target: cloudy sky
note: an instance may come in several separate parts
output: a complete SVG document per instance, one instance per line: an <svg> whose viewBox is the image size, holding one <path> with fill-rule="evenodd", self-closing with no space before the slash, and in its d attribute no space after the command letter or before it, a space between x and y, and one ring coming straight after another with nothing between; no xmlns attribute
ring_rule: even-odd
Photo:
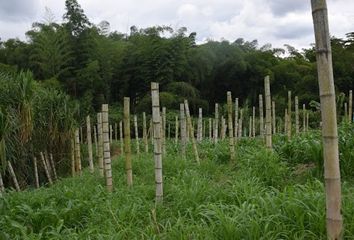
<svg viewBox="0 0 354 240"><path fill-rule="evenodd" d="M217 40L224 39L232 41L241 37L248 40L258 39L260 44L270 43L275 47L281 47L285 44L289 44L298 48L306 47L314 41L310 4L310 0L99 0L78 0L90 20L96 24L103 20L107 20L111 25L111 29L126 33L133 24L139 27L146 27L156 25L166 25L176 28L184 26L190 31L196 31L198 43L209 39ZM15 37L25 40L25 32L31 28L32 22L42 21L46 7L50 8L59 22L64 12L64 0L0 0L0 36L2 40ZM340 37L344 37L346 32L354 32L354 0L328 0L330 27L331 34Z"/></svg>

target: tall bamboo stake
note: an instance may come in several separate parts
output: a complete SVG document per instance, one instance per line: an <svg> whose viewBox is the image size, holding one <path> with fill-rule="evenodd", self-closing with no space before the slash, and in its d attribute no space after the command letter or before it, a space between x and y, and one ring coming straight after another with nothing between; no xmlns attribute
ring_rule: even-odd
<svg viewBox="0 0 354 240"><path fill-rule="evenodd" d="M20 188L15 174L14 170L10 161L8 161L8 164L9 172L11 176L14 183L14 184L16 191L20 191Z"/></svg>
<svg viewBox="0 0 354 240"><path fill-rule="evenodd" d="M199 160L199 156L197 147L194 135L194 129L193 129L191 120L189 108L188 101L186 100L184 100L185 111L187 122L188 125L190 129L190 133L192 144L193 150L195 157L196 160L198 164L200 163Z"/></svg>
<svg viewBox="0 0 354 240"><path fill-rule="evenodd" d="M175 116L175 144L179 143L178 142L178 138L179 126L178 122L179 124L178 117L179 116Z"/></svg>
<svg viewBox="0 0 354 240"><path fill-rule="evenodd" d="M115 141L118 141L118 127L116 121L114 124L114 134L115 132L114 137L115 135Z"/></svg>
<svg viewBox="0 0 354 240"><path fill-rule="evenodd" d="M197 141L200 142L202 141L202 108L199 108L198 120L197 127Z"/></svg>
<svg viewBox="0 0 354 240"><path fill-rule="evenodd" d="M83 130L81 126L80 128L79 131L80 129L79 138L80 142L82 145L84 141L82 140L84 139L83 134Z"/></svg>
<svg viewBox="0 0 354 240"><path fill-rule="evenodd" d="M216 144L218 141L218 130L219 118L218 103L215 103L215 113L214 128L214 143Z"/></svg>
<svg viewBox="0 0 354 240"><path fill-rule="evenodd" d="M52 186L53 182L51 176L49 172L48 167L46 163L45 158L43 152L40 152L40 155L42 162L45 172L46 175L50 186L51 184Z"/></svg>
<svg viewBox="0 0 354 240"><path fill-rule="evenodd" d="M332 59L329 31L326 0L311 0L312 12L315 32L316 48L316 54L319 86L320 92L321 114L323 126L322 131L325 179L326 201L327 235L328 239L341 239L342 235L341 197L341 186L339 160L336 105L333 74Z"/></svg>
<svg viewBox="0 0 354 240"><path fill-rule="evenodd" d="M263 95L261 94L259 94L259 118L260 118L259 122L260 126L259 125L260 131L260 135L262 139L264 136L264 119L263 115L264 117L263 108Z"/></svg>
<svg viewBox="0 0 354 240"><path fill-rule="evenodd" d="M203 120L203 124L202 127L203 125L202 139L206 138L206 120Z"/></svg>
<svg viewBox="0 0 354 240"><path fill-rule="evenodd" d="M139 138L138 131L137 116L138 115L134 115L134 125L135 133L136 149L136 153L139 154L140 154Z"/></svg>
<svg viewBox="0 0 354 240"><path fill-rule="evenodd" d="M240 109L240 118L238 124L238 129L239 127L238 134L238 138L241 138L242 136L242 132L243 128L242 130L243 120L243 109Z"/></svg>
<svg viewBox="0 0 354 240"><path fill-rule="evenodd" d="M124 152L124 147L123 132L123 123L121 120L119 123L119 129L120 145L120 151L122 155Z"/></svg>
<svg viewBox="0 0 354 240"><path fill-rule="evenodd" d="M275 107L275 101L272 101L272 118L273 126L272 124L273 135L277 134L276 133L276 122Z"/></svg>
<svg viewBox="0 0 354 240"><path fill-rule="evenodd" d="M209 135L209 139L211 142L212 136L212 120L210 117L208 120L209 125L208 123L208 125L209 129L208 127Z"/></svg>
<svg viewBox="0 0 354 240"><path fill-rule="evenodd" d="M98 147L97 132L96 127L95 125L93 129L94 133L93 135L94 137L95 151L96 157L98 157Z"/></svg>
<svg viewBox="0 0 354 240"><path fill-rule="evenodd" d="M187 140L186 131L187 133L186 120L185 116L184 103L180 104L180 117L181 141L181 149L182 157L185 161L186 157L186 144Z"/></svg>
<svg viewBox="0 0 354 240"><path fill-rule="evenodd" d="M0 197L1 195L5 190L5 187L4 186L2 176L0 171Z"/></svg>
<svg viewBox="0 0 354 240"><path fill-rule="evenodd" d="M289 110L285 109L284 120L284 134L287 134L288 132L288 111Z"/></svg>
<svg viewBox="0 0 354 240"><path fill-rule="evenodd" d="M271 104L271 100L270 81L269 76L266 76L264 80L265 96L266 115L265 124L265 130L266 142L266 146L268 149L272 149L272 119Z"/></svg>
<svg viewBox="0 0 354 240"><path fill-rule="evenodd" d="M72 177L74 177L76 173L75 166L75 142L73 137L71 140L71 173Z"/></svg>
<svg viewBox="0 0 354 240"><path fill-rule="evenodd" d="M87 130L87 142L88 146L89 168L91 173L95 172L94 171L93 157L92 146L91 129L90 117L89 114L86 118Z"/></svg>
<svg viewBox="0 0 354 240"><path fill-rule="evenodd" d="M234 131L235 143L234 141L235 145L237 143L238 133L238 119L239 115L238 117L239 113L238 115L239 111L239 99L237 98L235 98L235 112L234 127Z"/></svg>
<svg viewBox="0 0 354 240"><path fill-rule="evenodd" d="M349 122L351 123L353 120L353 93L351 89L349 92L349 115L348 113L349 117Z"/></svg>
<svg viewBox="0 0 354 240"><path fill-rule="evenodd" d="M249 126L248 131L249 129L248 133L248 137L251 138L252 138L252 116L250 116L249 119Z"/></svg>
<svg viewBox="0 0 354 240"><path fill-rule="evenodd" d="M109 125L109 142L112 143L113 141L113 129L112 125Z"/></svg>
<svg viewBox="0 0 354 240"><path fill-rule="evenodd" d="M288 91L288 102L287 119L287 136L289 141L291 138L292 131L292 127L291 112L292 114L291 107L292 106L291 99L292 99L291 95L291 91Z"/></svg>
<svg viewBox="0 0 354 240"><path fill-rule="evenodd" d="M148 143L147 130L146 115L144 111L143 114L143 140L145 149L145 153L148 153Z"/></svg>
<svg viewBox="0 0 354 240"><path fill-rule="evenodd" d="M234 134L233 125L233 118L232 114L233 110L232 105L232 96L230 91L227 92L227 97L228 115L228 121L229 139L230 156L230 160L233 161L235 160L235 154L234 141L233 132Z"/></svg>
<svg viewBox="0 0 354 240"><path fill-rule="evenodd" d="M303 104L303 122L302 127L303 125L302 131L305 132L306 130L306 106L307 105Z"/></svg>
<svg viewBox="0 0 354 240"><path fill-rule="evenodd" d="M348 113L347 104L345 101L344 106L344 121L348 121Z"/></svg>
<svg viewBox="0 0 354 240"><path fill-rule="evenodd" d="M76 129L75 132L75 159L76 173L77 171L80 176L82 172L81 158L80 143L79 133L79 129Z"/></svg>
<svg viewBox="0 0 354 240"><path fill-rule="evenodd" d="M255 119L255 113L256 111L255 106L253 106L252 111L252 136L254 139L256 134Z"/></svg>
<svg viewBox="0 0 354 240"><path fill-rule="evenodd" d="M165 157L166 153L166 107L162 107L162 117L161 115L162 121L162 132L161 136L162 140L162 153Z"/></svg>
<svg viewBox="0 0 354 240"><path fill-rule="evenodd" d="M54 177L54 172L53 172L49 157L47 151L45 151L44 154L45 159L47 167L48 167L48 170L52 178L52 180L56 181L54 180L56 180Z"/></svg>
<svg viewBox="0 0 354 240"><path fill-rule="evenodd" d="M35 183L36 188L39 188L40 184L39 186L39 177L38 172L37 159L35 156L33 159L34 167Z"/></svg>
<svg viewBox="0 0 354 240"><path fill-rule="evenodd" d="M99 173L102 178L104 175L104 170L103 153L103 140L102 123L102 113L98 113L97 116L97 120L98 138L98 157Z"/></svg>
<svg viewBox="0 0 354 240"><path fill-rule="evenodd" d="M110 141L109 136L112 140L112 135L113 134L109 135L109 123L108 108L108 104L102 104L102 127L103 139L103 143L104 155L103 153L104 159L104 168L105 172L106 186L108 191L111 192L113 191L112 176L111 160L110 149ZM112 125L110 125L110 129L112 129Z"/></svg>
<svg viewBox="0 0 354 240"><path fill-rule="evenodd" d="M131 155L131 144L130 125L130 98L128 97L124 97L124 140L125 160L125 165L127 181L128 186L132 186L133 184L132 166Z"/></svg>
<svg viewBox="0 0 354 240"><path fill-rule="evenodd" d="M306 131L310 130L309 129L309 113L307 110L306 117Z"/></svg>
<svg viewBox="0 0 354 240"><path fill-rule="evenodd" d="M295 128L296 134L299 134L299 107L298 96L295 96Z"/></svg>
<svg viewBox="0 0 354 240"><path fill-rule="evenodd" d="M162 133L161 129L162 127L160 113L159 87L159 83L152 82L151 84L152 106L153 130L154 134L153 133L154 139L154 149L155 171L155 179L156 187L155 200L157 204L161 203L163 200L163 185L162 162L162 148L161 150L162 144L161 133Z"/></svg>
<svg viewBox="0 0 354 240"><path fill-rule="evenodd" d="M149 128L151 144L153 145L154 144L153 131L153 126L152 119L150 119L149 124Z"/></svg>
<svg viewBox="0 0 354 240"><path fill-rule="evenodd" d="M57 176L55 164L53 159L53 155L54 154L50 153L50 162L53 174L54 174L54 180L57 180L58 179Z"/></svg>

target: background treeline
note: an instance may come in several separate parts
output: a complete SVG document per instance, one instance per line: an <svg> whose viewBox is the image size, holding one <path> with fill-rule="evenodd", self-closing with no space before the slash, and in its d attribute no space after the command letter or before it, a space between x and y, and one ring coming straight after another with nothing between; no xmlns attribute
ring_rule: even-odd
<svg viewBox="0 0 354 240"><path fill-rule="evenodd" d="M187 98L190 102L192 113L196 113L197 107L203 107L205 114L212 113L214 102L225 102L225 93L228 89L236 96L240 98L241 104L258 105L258 94L263 91L263 77L270 74L272 94L277 103L277 110L282 111L286 105L286 90L292 90L294 96L299 96L300 104L318 100L318 87L316 77L315 55L313 47L299 51L286 44L284 49L273 48L269 45L259 46L257 40L249 41L240 38L232 42L226 41L209 41L203 44L196 45L196 32L188 33L186 28L174 29L164 26L159 26L142 29L132 26L129 35L110 31L109 22L103 21L96 25L89 20L76 0L66 0L66 12L61 23L56 22L49 10L45 15L45 20L40 23L34 23L32 29L27 32L28 41L10 39L0 43L0 67L13 70L28 69L32 71L35 79L39 80L47 87L62 90L80 101L82 111L86 113L96 111L103 102L119 107L125 95L131 98L133 111L150 111L149 88L151 81L160 82L162 104L169 109L177 109L182 99ZM346 39L332 38L335 80L337 93L346 92L354 87L354 33L348 33Z"/></svg>

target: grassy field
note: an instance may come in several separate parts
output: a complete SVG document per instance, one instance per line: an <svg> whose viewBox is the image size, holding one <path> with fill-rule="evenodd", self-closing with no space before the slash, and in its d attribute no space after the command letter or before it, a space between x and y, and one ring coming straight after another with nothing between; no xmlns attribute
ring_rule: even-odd
<svg viewBox="0 0 354 240"><path fill-rule="evenodd" d="M152 154L143 154L133 157L134 187L128 188L125 181L124 157L120 156L113 159L114 193L106 193L102 177L85 172L81 177L61 179L53 187L19 192L8 192L0 198L0 239L325 239L325 206L320 135L319 132L311 132L287 142L284 136L275 136L274 141L274 151L270 152L264 148L260 140L243 139L239 142L236 150L238 159L234 162L229 161L227 141L221 141L216 147L206 140L199 145L201 161L200 167L195 162L190 148L187 159L183 161L178 151L178 147L172 141L168 143L168 155L163 159L164 187L164 201L162 206L155 206L154 165ZM345 228L344 239L354 239L354 184L350 181L352 177L354 140L353 127L342 126L340 130L340 141L343 184L343 211Z"/></svg>

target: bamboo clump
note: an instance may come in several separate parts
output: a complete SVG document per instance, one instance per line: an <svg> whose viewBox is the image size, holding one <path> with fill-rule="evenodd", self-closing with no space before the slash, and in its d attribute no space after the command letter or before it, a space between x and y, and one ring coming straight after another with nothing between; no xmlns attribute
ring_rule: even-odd
<svg viewBox="0 0 354 240"><path fill-rule="evenodd" d="M128 186L132 186L133 184L132 166L131 155L131 144L130 125L130 98L128 97L124 97L124 142L125 162L125 167L126 171L127 183Z"/></svg>
<svg viewBox="0 0 354 240"><path fill-rule="evenodd" d="M316 52L318 79L320 92L321 115L323 126L322 131L324 162L324 172L326 196L326 216L327 238L333 240L342 238L343 226L343 221L341 213L341 184L340 175L339 156L338 143L337 120L335 92L333 74L332 58L330 40L328 21L327 5L325 0L311 0L312 11L316 44Z"/></svg>
<svg viewBox="0 0 354 240"><path fill-rule="evenodd" d="M155 200L157 204L162 203L163 199L163 185L162 162L162 141L161 137L162 133L161 129L162 127L160 113L159 87L159 83L151 83L152 106L153 131L154 141L154 149L155 171L155 183L156 185Z"/></svg>
<svg viewBox="0 0 354 240"><path fill-rule="evenodd" d="M113 134L109 135L109 125L108 118L109 120L108 113L108 104L103 104L102 107L102 125L103 141L103 145L104 155L103 153L104 159L104 169L105 173L106 185L108 191L111 192L113 191L112 171L111 164L110 145L110 141L109 137L110 135L112 139L112 135Z"/></svg>

